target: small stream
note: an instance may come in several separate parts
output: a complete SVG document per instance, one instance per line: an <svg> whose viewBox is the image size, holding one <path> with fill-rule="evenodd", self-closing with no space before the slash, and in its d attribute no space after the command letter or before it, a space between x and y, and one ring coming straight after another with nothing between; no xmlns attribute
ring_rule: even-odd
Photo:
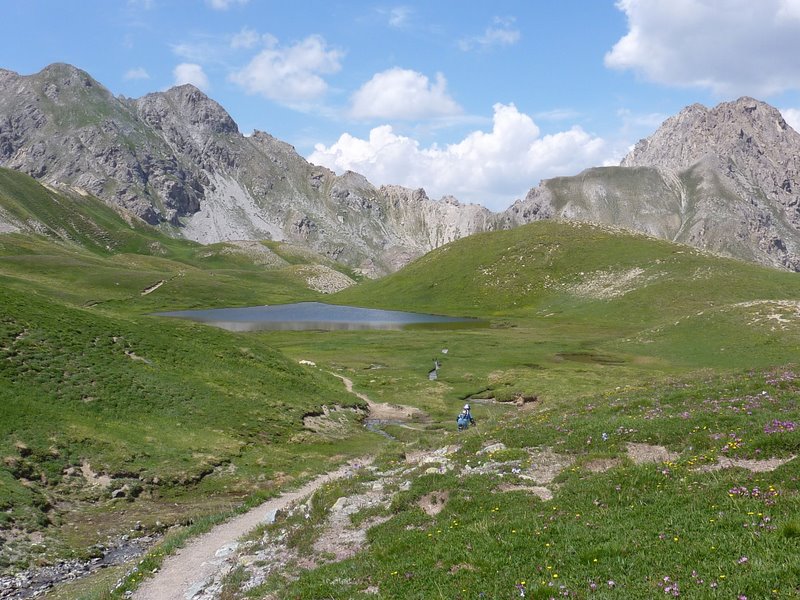
<svg viewBox="0 0 800 600"><path fill-rule="evenodd" d="M364 420L364 427L371 432L377 433L393 441L400 441L396 437L390 434L381 427L388 425L398 425L402 426L406 424L403 420L383 419L372 419L368 418Z"/></svg>
<svg viewBox="0 0 800 600"><path fill-rule="evenodd" d="M147 535L135 539L124 534L111 544L100 548L102 556L84 561L76 559L60 561L53 565L36 568L30 568L14 575L0 576L0 599L6 600L38 597L57 584L81 578L99 570L113 566L127 563L141 556L159 539L161 535Z"/></svg>

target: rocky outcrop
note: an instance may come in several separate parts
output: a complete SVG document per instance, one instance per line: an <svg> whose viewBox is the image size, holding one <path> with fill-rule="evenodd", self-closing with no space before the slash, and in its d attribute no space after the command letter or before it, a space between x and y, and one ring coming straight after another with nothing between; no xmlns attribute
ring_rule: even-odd
<svg viewBox="0 0 800 600"><path fill-rule="evenodd" d="M55 64L30 77L23 77L5 70L0 82L0 164L29 174L47 183L68 185L79 188L132 211L151 224L166 222L177 224L176 216L194 210L202 196L202 190L193 182L186 169L173 155L165 141L154 135L126 101L112 97L110 92L85 73L69 65Z"/></svg>
<svg viewBox="0 0 800 600"><path fill-rule="evenodd" d="M23 171L49 184L73 186L127 209L151 224L198 242L269 239L299 243L372 276L392 271L442 243L492 227L495 217L486 209L473 205L462 205L450 198L432 202L423 191L394 187L377 189L361 176L350 172L338 177L330 170L307 163L290 145L258 130L248 138L240 133L235 122L223 108L192 85L184 85L134 100L114 96L86 73L68 64L54 64L29 77L0 69L0 165Z"/></svg>
<svg viewBox="0 0 800 600"><path fill-rule="evenodd" d="M544 218L582 219L616 225L742 259L800 272L800 135L790 127L775 108L751 98L742 98L708 109L696 103L667 120L651 137L639 142L619 167L589 169L574 177L547 180L510 208L504 216L507 227Z"/></svg>
<svg viewBox="0 0 800 600"><path fill-rule="evenodd" d="M268 239L300 244L371 277L388 273L436 247L472 233L513 226L544 218L589 220L615 225L747 260L800 271L800 137L771 106L747 97L709 109L695 103L665 122L650 138L640 141L619 167L590 169L576 176L546 180L503 213L495 214L478 205L463 205L453 198L429 199L424 190L389 186L376 187L357 173L337 174L303 160L292 146L260 131L245 137L225 109L191 85L184 85L134 100L115 96L86 73L70 65L54 64L29 77L0 69L0 164L29 174L49 184L67 186L98 196L173 234L203 243ZM14 225L0 215L0 232L13 230Z"/></svg>

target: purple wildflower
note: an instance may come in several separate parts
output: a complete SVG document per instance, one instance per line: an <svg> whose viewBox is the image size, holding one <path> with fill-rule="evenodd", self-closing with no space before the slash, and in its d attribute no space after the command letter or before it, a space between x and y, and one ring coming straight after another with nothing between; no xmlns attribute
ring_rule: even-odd
<svg viewBox="0 0 800 600"><path fill-rule="evenodd" d="M796 423L792 421L782 421L775 419L768 423L764 427L764 434L772 434L786 432L790 432L794 431L797 427Z"/></svg>

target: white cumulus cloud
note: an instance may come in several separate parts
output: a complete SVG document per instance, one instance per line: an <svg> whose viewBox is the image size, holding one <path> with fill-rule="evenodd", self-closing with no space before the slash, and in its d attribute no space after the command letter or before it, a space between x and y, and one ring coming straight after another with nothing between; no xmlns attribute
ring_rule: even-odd
<svg viewBox="0 0 800 600"><path fill-rule="evenodd" d="M328 91L328 84L322 76L338 72L341 68L342 51L329 47L322 36L312 35L291 46L280 46L277 39L271 36L264 36L265 48L260 52L245 66L230 75L230 80L239 85L248 93L257 94L286 105L297 105L318 100Z"/></svg>
<svg viewBox="0 0 800 600"><path fill-rule="evenodd" d="M389 25L396 28L401 28L406 25L413 11L409 6L397 6L389 10L388 18Z"/></svg>
<svg viewBox="0 0 800 600"><path fill-rule="evenodd" d="M352 95L351 116L357 119L417 119L455 115L462 113L462 108L446 93L447 82L442 74L438 73L433 82L421 73L409 69L393 68L376 74Z"/></svg>
<svg viewBox="0 0 800 600"><path fill-rule="evenodd" d="M276 44L277 40L269 34L262 35L250 28L245 27L231 37L230 47L234 49L250 49L262 43L267 46Z"/></svg>
<svg viewBox="0 0 800 600"><path fill-rule="evenodd" d="M779 8L778 17L782 18L800 20L800 1L796 0L779 0Z"/></svg>
<svg viewBox="0 0 800 600"><path fill-rule="evenodd" d="M475 49L485 50L497 46L506 46L515 44L521 37L520 31L513 26L516 20L514 17L494 17L490 26L488 26L482 35L474 36L465 38L459 41L458 45L461 50L468 51Z"/></svg>
<svg viewBox="0 0 800 600"><path fill-rule="evenodd" d="M261 37L256 31L245 27L238 33L233 35L231 39L231 48L252 48L260 41Z"/></svg>
<svg viewBox="0 0 800 600"><path fill-rule="evenodd" d="M757 96L767 96L792 89L800 89L800 62L796 59L800 51L800 2L796 0L672 0L665 2L646 0L618 0L616 6L627 15L628 31L605 56L605 66L622 70L630 69L651 81L668 85L707 88L718 94L745 94Z"/></svg>
<svg viewBox="0 0 800 600"><path fill-rule="evenodd" d="M250 0L206 0L207 4L212 8L216 10L227 10L234 5L243 5L247 4Z"/></svg>
<svg viewBox="0 0 800 600"><path fill-rule="evenodd" d="M149 73L142 66L137 68L133 68L128 70L124 75L124 80L143 80L150 79Z"/></svg>
<svg viewBox="0 0 800 600"><path fill-rule="evenodd" d="M213 61L220 53L220 49L217 44L204 39L203 41L183 42L170 45L172 52L178 57L187 61L207 63Z"/></svg>
<svg viewBox="0 0 800 600"><path fill-rule="evenodd" d="M554 134L542 136L539 128L530 116L520 112L513 104L495 104L492 131L475 130L459 142L442 147L436 146L422 147L417 140L397 134L391 126L383 125L372 129L367 140L345 133L332 145L317 144L308 161L338 171L353 170L364 175L375 184L398 184L410 187L424 187L432 198L451 194L463 201L479 203L495 210L506 208L514 199L520 198L543 178L573 174L584 168L602 163L606 145L603 139L591 135L578 127Z"/></svg>
<svg viewBox="0 0 800 600"><path fill-rule="evenodd" d="M790 109L781 109L782 115L786 121L795 131L800 132L800 109L788 108Z"/></svg>
<svg viewBox="0 0 800 600"><path fill-rule="evenodd" d="M207 91L210 87L210 83L207 76L200 65L192 63L181 63L174 68L173 72L175 85L191 84L202 90Z"/></svg>

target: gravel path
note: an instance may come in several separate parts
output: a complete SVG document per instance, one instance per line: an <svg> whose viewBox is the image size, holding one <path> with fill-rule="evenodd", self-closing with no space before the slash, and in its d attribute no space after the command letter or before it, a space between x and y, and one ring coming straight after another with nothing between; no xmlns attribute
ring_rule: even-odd
<svg viewBox="0 0 800 600"><path fill-rule="evenodd" d="M328 371L329 374L341 380L344 384L347 391L367 403L369 414L369 419L374 420L396 420L403 421L424 416L424 412L416 407L386 403L378 403L371 400L368 396L353 389L353 381L343 375Z"/></svg>
<svg viewBox="0 0 800 600"><path fill-rule="evenodd" d="M332 472L321 475L296 491L288 492L220 525L192 540L175 554L166 558L160 570L142 583L133 596L134 600L198 600L215 595L213 589L218 583L222 575L233 566L239 539L262 523L274 522L276 512L309 495L325 483L354 474L360 468L369 463L372 459L357 459ZM330 373L343 381L347 390L368 403L371 417L411 418L420 409L372 402L366 395L353 391L353 382L344 376Z"/></svg>
<svg viewBox="0 0 800 600"><path fill-rule="evenodd" d="M334 471L321 475L297 490L288 492L220 525L192 540L175 554L166 558L160 570L151 578L143 582L133 596L134 600L190 600L203 594L205 588L220 570L229 567L226 558L234 554L238 544L238 539L262 523L268 523L274 520L276 512L307 496L328 482L354 474L367 460L354 460Z"/></svg>

